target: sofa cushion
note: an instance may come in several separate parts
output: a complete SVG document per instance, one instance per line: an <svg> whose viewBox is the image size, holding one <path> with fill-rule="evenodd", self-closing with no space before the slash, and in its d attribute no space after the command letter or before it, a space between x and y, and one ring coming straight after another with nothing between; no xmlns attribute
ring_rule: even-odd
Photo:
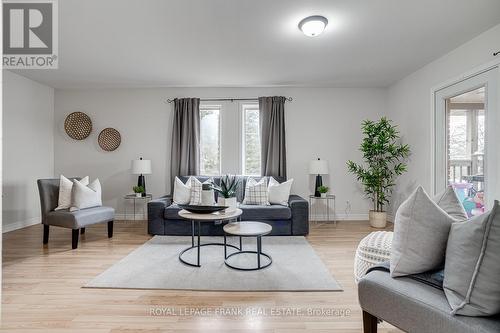
<svg viewBox="0 0 500 333"><path fill-rule="evenodd" d="M178 213L181 209L177 204L173 203L164 209L164 215L165 219L181 219Z"/></svg>
<svg viewBox="0 0 500 333"><path fill-rule="evenodd" d="M433 200L436 204L452 217L459 221L467 220L468 216L466 212L455 191L452 186L447 186L446 190L445 190L434 197Z"/></svg>
<svg viewBox="0 0 500 333"><path fill-rule="evenodd" d="M239 207L243 212L241 218L243 220L287 220L291 218L291 208L279 205L262 206L250 205L245 205L241 204ZM178 214L181 209L178 205L173 204L165 208L164 213L164 217L167 219L181 219Z"/></svg>
<svg viewBox="0 0 500 333"><path fill-rule="evenodd" d="M77 210L102 206L102 191L100 182L97 177L93 182L87 185L77 180L73 180L72 201L72 205L69 210L72 211L77 211Z"/></svg>
<svg viewBox="0 0 500 333"><path fill-rule="evenodd" d="M267 178L263 178L258 182L253 178L249 177L246 183L244 199L242 203L246 205L270 205L268 198Z"/></svg>
<svg viewBox="0 0 500 333"><path fill-rule="evenodd" d="M476 317L454 316L450 314L450 308L443 291L406 277L394 279L388 273L381 271L372 271L360 280L358 287L359 302L363 310L405 331L412 332L437 332L444 333L467 332L500 332L500 317Z"/></svg>
<svg viewBox="0 0 500 333"><path fill-rule="evenodd" d="M500 262L498 258L500 251L500 211L499 202L495 201L491 211L464 222L454 223L451 228L446 253L444 288L447 299L455 314L470 316L488 316L500 313Z"/></svg>
<svg viewBox="0 0 500 333"><path fill-rule="evenodd" d="M46 224L74 229L78 229L90 225L98 223L111 221L114 220L114 214L115 212L113 208L101 206L102 207L87 208L71 212L68 210L61 210L49 212L46 217Z"/></svg>
<svg viewBox="0 0 500 333"><path fill-rule="evenodd" d="M264 220L287 220L291 218L292 214L290 208L280 205L256 206L258 205L245 205L241 204L238 208L242 209L243 213L241 217L242 220L257 220L255 221Z"/></svg>
<svg viewBox="0 0 500 333"><path fill-rule="evenodd" d="M444 262L446 246L451 225L456 220L449 215L430 198L420 185L407 200L401 204L396 213L394 227L394 232L390 262L391 274L392 277L423 273L427 271L439 268Z"/></svg>

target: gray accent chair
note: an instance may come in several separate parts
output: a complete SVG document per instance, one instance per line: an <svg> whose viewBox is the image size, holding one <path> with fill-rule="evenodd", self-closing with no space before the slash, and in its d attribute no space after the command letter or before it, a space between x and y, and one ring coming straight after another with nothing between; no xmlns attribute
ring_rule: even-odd
<svg viewBox="0 0 500 333"><path fill-rule="evenodd" d="M43 238L43 244L47 244L49 236L49 226L55 226L72 229L72 249L76 249L78 245L79 233L84 234L87 226L99 223L103 223L107 222L108 238L111 238L113 234L114 209L110 207L103 207L105 206L83 209L71 213L68 209L62 210L54 211L58 204L59 188L59 179L39 179L37 182L40 198L42 223L44 227ZM80 180L80 178L77 177L69 179L75 179Z"/></svg>
<svg viewBox="0 0 500 333"><path fill-rule="evenodd" d="M307 200L297 195L290 195L288 201L289 207L278 205L263 206L249 205L239 205L243 212L241 218L242 222L252 220L264 222L270 224L273 228L271 235L307 235L309 231L309 206ZM148 202L148 233L152 235L192 235L191 224L179 217L178 213L181 209L172 200L171 196L165 196ZM201 235L222 236L223 234L222 227L213 223L203 223L201 226ZM243 176L238 176L240 183L237 192L237 198L238 202L242 202L244 197L244 193L247 177ZM202 176L195 176L202 182L206 181L210 177ZM180 180L185 183L189 177L181 175ZM217 185L220 181L220 177L212 177ZM282 182L286 179L274 177L278 182ZM261 177L252 177L260 181Z"/></svg>
<svg viewBox="0 0 500 333"><path fill-rule="evenodd" d="M500 315L492 317L472 317L456 315L451 315L451 310L443 291L437 288L408 277L391 278L388 272L377 270L370 272L359 281L358 288L359 301L363 312L363 319L364 333L376 333L378 320L383 320L407 332L424 333L434 332L449 333L475 332L479 333L500 332Z"/></svg>

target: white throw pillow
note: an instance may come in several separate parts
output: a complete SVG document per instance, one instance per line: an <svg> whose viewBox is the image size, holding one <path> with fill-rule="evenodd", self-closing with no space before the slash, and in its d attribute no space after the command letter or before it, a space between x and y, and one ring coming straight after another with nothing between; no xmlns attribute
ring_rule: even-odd
<svg viewBox="0 0 500 333"><path fill-rule="evenodd" d="M288 206L288 202L293 182L293 178L287 181L282 183L281 184L272 177L271 176L269 180L268 191L268 198L270 204L276 204L286 206Z"/></svg>
<svg viewBox="0 0 500 333"><path fill-rule="evenodd" d="M203 191L203 184L211 184L212 180L211 178L202 183L195 177L190 178L191 183L190 194L190 200L189 205L211 205L215 203L214 195L214 191L212 190L207 191ZM206 201L209 196L211 195L212 200ZM207 196L205 192L211 193Z"/></svg>
<svg viewBox="0 0 500 333"><path fill-rule="evenodd" d="M247 180L245 190L245 196L242 204L251 205L269 205L267 183L265 176L258 182L253 178L249 177Z"/></svg>
<svg viewBox="0 0 500 333"><path fill-rule="evenodd" d="M73 182L63 175L60 175L59 193L58 202L58 206L54 209L56 210L69 209L72 205L72 196ZM89 184L89 177L87 176L80 180L80 183L86 186Z"/></svg>
<svg viewBox="0 0 500 333"><path fill-rule="evenodd" d="M69 211L74 211L82 209L102 206L101 191L101 185L98 178L93 181L93 182L86 186L77 180L72 181L74 184L72 194L72 206Z"/></svg>
<svg viewBox="0 0 500 333"><path fill-rule="evenodd" d="M175 177L173 199L174 204L183 205L189 204L191 196L190 190L191 190L191 177L187 180L185 185L178 177Z"/></svg>
<svg viewBox="0 0 500 333"><path fill-rule="evenodd" d="M423 273L440 267L444 261L449 232L452 224L457 221L448 214L430 198L420 185L407 200L401 204L396 213L394 225L394 232L390 262L390 275L394 277Z"/></svg>

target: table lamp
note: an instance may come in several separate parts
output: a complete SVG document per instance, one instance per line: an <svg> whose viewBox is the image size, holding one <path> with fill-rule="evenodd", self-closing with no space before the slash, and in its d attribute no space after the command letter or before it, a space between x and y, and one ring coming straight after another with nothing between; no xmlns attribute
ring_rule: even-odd
<svg viewBox="0 0 500 333"><path fill-rule="evenodd" d="M322 184L322 179L321 175L329 174L328 169L328 162L325 160L320 160L320 158L317 159L310 162L309 167L309 174L310 174L316 175L315 190L314 196L318 197L322 196L321 195L318 189Z"/></svg>
<svg viewBox="0 0 500 333"><path fill-rule="evenodd" d="M150 174L152 173L151 168L151 160L143 160L142 157L138 160L132 160L132 174L134 174L139 175L138 180L137 186L142 186L144 189L143 197L144 196L146 195L146 190L145 179L144 175L146 174Z"/></svg>

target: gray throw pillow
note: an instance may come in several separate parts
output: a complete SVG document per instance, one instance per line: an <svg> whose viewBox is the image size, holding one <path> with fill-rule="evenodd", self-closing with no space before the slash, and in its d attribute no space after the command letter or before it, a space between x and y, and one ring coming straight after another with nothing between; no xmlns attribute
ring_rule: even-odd
<svg viewBox="0 0 500 333"><path fill-rule="evenodd" d="M448 186L442 193L440 193L433 198L434 202L452 217L459 221L467 220L468 216L463 206L455 192L452 186Z"/></svg>
<svg viewBox="0 0 500 333"><path fill-rule="evenodd" d="M444 261L447 242L450 228L452 223L456 221L434 202L427 194L420 185L410 196L406 201L401 204L396 213L394 225L394 232L390 262L390 272L392 277L395 277L421 273L438 268Z"/></svg>
<svg viewBox="0 0 500 333"><path fill-rule="evenodd" d="M464 222L457 222L452 225L448 241L445 266L443 287L448 301L452 309L452 314L471 316L488 316L500 313L500 210L498 201L495 202L492 210L481 215Z"/></svg>

